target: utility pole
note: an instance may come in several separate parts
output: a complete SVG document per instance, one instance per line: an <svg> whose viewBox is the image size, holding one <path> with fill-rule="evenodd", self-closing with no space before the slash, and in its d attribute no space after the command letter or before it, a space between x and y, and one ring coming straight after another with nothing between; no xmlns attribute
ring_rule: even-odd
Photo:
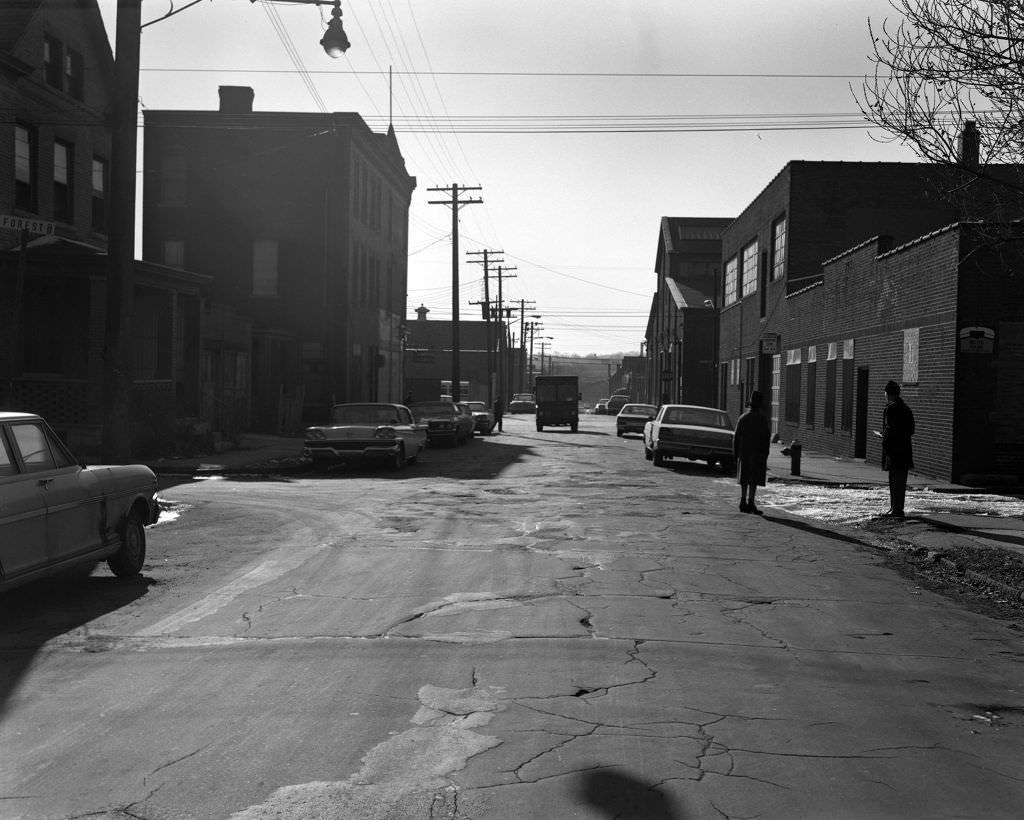
<svg viewBox="0 0 1024 820"><path fill-rule="evenodd" d="M102 448L106 463L123 463L129 459L131 443L130 405L132 384L132 349L129 341L134 292L134 252L137 138L137 121L141 28L141 0L118 0L116 19L113 120L112 128L110 208L109 216L107 290L103 361L103 415Z"/></svg>
<svg viewBox="0 0 1024 820"><path fill-rule="evenodd" d="M473 263L484 265L484 289L483 314L486 326L487 358L487 372L488 376L487 393L488 408L493 407L494 397L493 393L494 381L494 347L489 282L489 263L493 262L502 263L503 259L492 259L491 254L503 255L503 251L490 251L486 249L482 251L473 251L467 252L467 256L483 256L482 260L477 259L469 260Z"/></svg>
<svg viewBox="0 0 1024 820"><path fill-rule="evenodd" d="M498 265L497 269L498 287L498 312L501 317L502 325L501 341L498 350L498 375L499 393L505 402L509 401L511 390L511 380L508 376L508 363L504 360L510 347L508 335L509 331L507 320L510 316L511 310L505 308L503 296L503 282L505 278L517 278L506 276L506 271L513 271L518 269L513 266L506 266Z"/></svg>
<svg viewBox="0 0 1024 820"><path fill-rule="evenodd" d="M450 200L440 200L428 201L428 204L448 205L452 211L452 402L461 401L460 358L461 348L459 326L459 245L458 212L461 207L471 204L478 204L482 202L481 198L460 199L458 194L482 189L478 186L470 187L454 183L448 188L429 188L428 192L450 192Z"/></svg>

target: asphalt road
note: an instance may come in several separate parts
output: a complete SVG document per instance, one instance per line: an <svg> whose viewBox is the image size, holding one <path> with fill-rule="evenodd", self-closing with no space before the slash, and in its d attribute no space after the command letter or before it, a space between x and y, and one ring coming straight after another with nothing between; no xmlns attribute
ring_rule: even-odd
<svg viewBox="0 0 1024 820"><path fill-rule="evenodd" d="M0 818L316 818L484 820L488 818L741 818L1019 817L1024 800L1024 700L1020 633L913 586L847 532L770 510L764 518L738 513L733 480L698 463L657 469L643 459L639 439L618 439L610 417L585 417L577 434L557 429L535 433L531 418L508 416L504 433L452 449L428 450L418 465L397 473L369 470L267 479L184 481L161 491L173 508L149 533L149 559L142 581L125 584L100 567L89 577L23 588L0 599Z"/></svg>

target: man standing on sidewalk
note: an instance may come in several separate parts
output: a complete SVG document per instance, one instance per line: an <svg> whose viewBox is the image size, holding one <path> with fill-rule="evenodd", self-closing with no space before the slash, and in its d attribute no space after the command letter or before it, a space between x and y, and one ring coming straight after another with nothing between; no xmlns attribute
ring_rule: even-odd
<svg viewBox="0 0 1024 820"><path fill-rule="evenodd" d="M909 470L914 467L911 438L916 430L913 413L900 396L901 389L899 384L890 380L885 386L886 406L883 412L882 447L882 466L889 474L890 509L884 515L903 519L907 481Z"/></svg>
<svg viewBox="0 0 1024 820"><path fill-rule="evenodd" d="M493 413L495 421L494 427L495 425L500 433L503 431L502 425L503 421L504 401L502 396L498 395L493 404Z"/></svg>

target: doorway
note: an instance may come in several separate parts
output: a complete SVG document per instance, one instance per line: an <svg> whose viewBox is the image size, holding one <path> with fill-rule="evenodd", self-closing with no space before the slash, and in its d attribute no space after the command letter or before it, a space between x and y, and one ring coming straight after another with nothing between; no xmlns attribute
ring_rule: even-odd
<svg viewBox="0 0 1024 820"><path fill-rule="evenodd" d="M856 375L856 413L854 439L854 458L866 458L866 449L868 422L868 408L869 368L858 368Z"/></svg>

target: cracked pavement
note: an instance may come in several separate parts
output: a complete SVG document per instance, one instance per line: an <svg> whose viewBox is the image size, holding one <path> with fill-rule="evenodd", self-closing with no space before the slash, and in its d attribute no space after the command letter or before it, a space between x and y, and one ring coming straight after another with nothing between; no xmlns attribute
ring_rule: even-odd
<svg viewBox="0 0 1024 820"><path fill-rule="evenodd" d="M0 814L5 817L274 818L503 818L1014 817L1024 802L1024 703L1021 634L920 589L885 567L882 556L846 535L815 532L767 505L764 519L737 513L735 484L701 464L658 470L643 460L639 441L614 437L613 420L589 416L580 433L536 433L512 416L504 434L457 449L428 452L416 470L270 482L223 481L182 484L165 491L181 514L150 530L149 586L132 599L92 605L110 594L98 571L80 591L4 601L4 695L0 737Z"/></svg>

